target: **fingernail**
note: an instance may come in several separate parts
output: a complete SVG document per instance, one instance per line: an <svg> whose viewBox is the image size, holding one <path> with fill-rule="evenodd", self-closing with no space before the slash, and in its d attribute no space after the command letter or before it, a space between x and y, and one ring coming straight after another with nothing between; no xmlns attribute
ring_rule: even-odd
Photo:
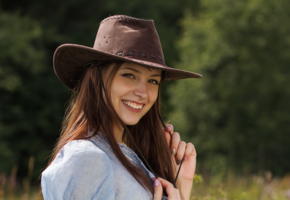
<svg viewBox="0 0 290 200"><path fill-rule="evenodd" d="M171 125L167 125L166 127L168 131L172 132L172 126Z"/></svg>
<svg viewBox="0 0 290 200"><path fill-rule="evenodd" d="M172 154L175 155L176 151L176 149L174 147L172 150Z"/></svg>
<svg viewBox="0 0 290 200"><path fill-rule="evenodd" d="M154 184L155 188L156 187L160 185L160 181L157 179L155 179Z"/></svg>

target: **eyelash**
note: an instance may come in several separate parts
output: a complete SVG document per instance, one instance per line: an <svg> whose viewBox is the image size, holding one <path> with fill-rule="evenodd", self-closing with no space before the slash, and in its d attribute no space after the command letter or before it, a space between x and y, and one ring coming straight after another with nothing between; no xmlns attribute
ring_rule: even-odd
<svg viewBox="0 0 290 200"><path fill-rule="evenodd" d="M122 76L127 78L134 79L135 79L135 76L133 74L129 73L125 73L123 74L122 75ZM154 85L159 85L160 84L159 81L158 81L154 79L150 79L149 82L150 83L152 83Z"/></svg>

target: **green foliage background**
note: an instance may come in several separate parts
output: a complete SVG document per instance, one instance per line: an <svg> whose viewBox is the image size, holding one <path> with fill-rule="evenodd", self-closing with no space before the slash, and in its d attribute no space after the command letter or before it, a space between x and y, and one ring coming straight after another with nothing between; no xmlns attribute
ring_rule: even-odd
<svg viewBox="0 0 290 200"><path fill-rule="evenodd" d="M49 155L58 136L64 111L69 97L69 92L55 77L52 68L52 55L56 47L63 43L75 43L92 46L100 20L112 14L125 14L143 18L153 18L159 33L168 65L198 72L204 74L203 79L185 80L167 84L162 94L164 115L174 124L182 136L195 144L198 151L198 171L206 173L216 173L232 170L242 173L255 173L269 169L277 175L282 175L290 171L290 162L287 158L290 152L289 115L289 97L290 34L289 17L290 3L286 0L269 1L261 0L232 1L228 0L209 1L187 0L176 1L172 0L158 0L147 3L141 0L129 1L89 1L85 0L65 1L41 1L31 0L14 2L6 0L0 0L0 173L9 174L12 166L18 166L18 177L26 176L29 157L35 157L34 179L38 180L39 173L45 166Z"/></svg>
<svg viewBox="0 0 290 200"><path fill-rule="evenodd" d="M200 153L199 158L204 168L210 171L236 169L242 172L255 172L263 170L268 170L280 175L290 170L290 164L287 158L289 154L290 128L289 124L290 94L288 87L290 83L289 75L290 71L290 37L289 14L290 2L281 0L277 1L249 0L245 1L235 1L225 0L209 1L205 0L202 4L200 11L197 15L189 11L182 21L183 33L179 40L178 45L181 58L180 66L186 66L186 69L202 72L205 77L200 81L179 81L171 90L173 105L176 105L171 117L182 132L190 134Z"/></svg>

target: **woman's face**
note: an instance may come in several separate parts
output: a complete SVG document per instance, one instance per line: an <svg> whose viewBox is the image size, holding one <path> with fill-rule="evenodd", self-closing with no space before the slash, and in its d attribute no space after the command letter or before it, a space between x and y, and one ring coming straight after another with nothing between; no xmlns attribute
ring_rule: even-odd
<svg viewBox="0 0 290 200"><path fill-rule="evenodd" d="M155 102L158 96L159 85L161 78L161 70L144 67L138 64L124 62L121 66L116 73L112 80L110 89L109 89L111 100L113 106L115 111L123 122L127 125L133 125L137 124L142 117L148 112ZM104 73L104 83L106 84L108 78L111 71L114 66L110 66Z"/></svg>

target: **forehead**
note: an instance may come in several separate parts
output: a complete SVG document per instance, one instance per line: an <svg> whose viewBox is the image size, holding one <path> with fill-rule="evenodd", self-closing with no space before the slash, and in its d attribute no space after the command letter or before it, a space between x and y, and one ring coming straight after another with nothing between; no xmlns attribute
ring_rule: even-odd
<svg viewBox="0 0 290 200"><path fill-rule="evenodd" d="M137 69L139 71L143 71L151 73L155 73L156 74L161 73L161 71L162 70L151 67L145 66L139 64L133 63L125 62L121 65L120 69L124 69L129 68Z"/></svg>

